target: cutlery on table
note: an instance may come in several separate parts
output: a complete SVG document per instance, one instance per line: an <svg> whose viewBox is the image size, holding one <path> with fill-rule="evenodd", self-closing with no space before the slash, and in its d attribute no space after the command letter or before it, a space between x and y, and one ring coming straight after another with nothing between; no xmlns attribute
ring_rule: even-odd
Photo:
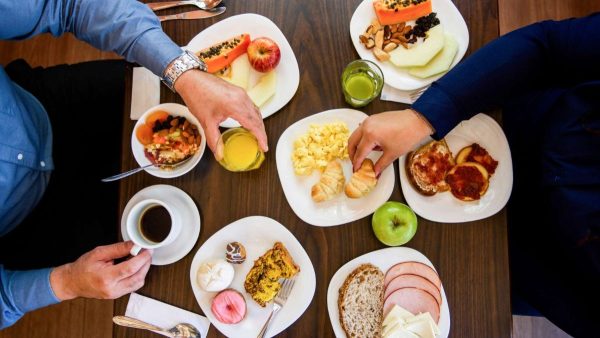
<svg viewBox="0 0 600 338"><path fill-rule="evenodd" d="M265 337L267 331L273 319L277 313L281 310L288 298L293 287L295 282L295 277L290 279L284 279L283 283L281 288L277 294L274 300L272 311L266 322L263 327L259 333L257 338L261 338Z"/></svg>
<svg viewBox="0 0 600 338"><path fill-rule="evenodd" d="M183 1L173 1L161 2L149 3L146 5L154 11L170 8L178 6L188 5L192 5L197 7L202 10L211 10L220 4L222 0L185 0Z"/></svg>
<svg viewBox="0 0 600 338"><path fill-rule="evenodd" d="M115 324L127 327L149 330L156 331L169 334L172 338L202 338L200 333L192 324L182 323L178 324L172 328L168 329L164 329L159 327L142 321L131 317L123 316L114 316L113 321Z"/></svg>
<svg viewBox="0 0 600 338"><path fill-rule="evenodd" d="M108 177L100 180L103 182L108 182L115 181L120 179L131 175L153 166L164 168L168 168L173 169L189 161L194 156L190 156L185 159L181 161L171 164L157 164L153 163L133 169L125 172Z"/></svg>
<svg viewBox="0 0 600 338"><path fill-rule="evenodd" d="M200 19L207 18L219 15L225 12L226 7L220 7L210 11L197 10L176 14L170 15L158 16L159 20L162 21L184 19Z"/></svg>

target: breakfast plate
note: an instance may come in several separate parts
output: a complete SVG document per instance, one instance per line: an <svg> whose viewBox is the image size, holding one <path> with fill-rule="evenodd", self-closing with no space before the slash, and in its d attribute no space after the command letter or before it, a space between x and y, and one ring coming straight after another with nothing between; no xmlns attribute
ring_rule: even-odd
<svg viewBox="0 0 600 338"><path fill-rule="evenodd" d="M132 132L131 141L132 152L139 166L146 166L152 164L146 156L144 152L144 147L136 137L136 130L146 122L146 118L151 114L157 111L164 111L174 116L182 116L197 127L201 137L201 140L198 149L191 159L172 169L163 169L153 166L143 169L148 173L154 176L162 178L172 178L184 175L195 167L202 157L206 147L206 139L204 131L201 125L195 116L185 106L174 103L165 103L153 107L149 109L138 119Z"/></svg>
<svg viewBox="0 0 600 338"><path fill-rule="evenodd" d="M342 108L322 112L305 118L295 123L286 129L279 139L276 150L276 160L278 173L286 199L297 216L307 223L317 226L333 226L351 222L362 218L372 213L391 196L395 182L394 166L390 166L381 173L376 186L367 196L357 199L350 199L343 193L331 200L319 203L315 203L311 198L311 187L318 182L321 174L318 170L314 170L310 176L296 176L292 160L292 154L294 150L294 141L307 132L311 124L323 124L341 121L346 123L351 134L367 116L365 113L352 109ZM349 159L341 161L345 178L349 179L352 175L352 165ZM382 153L373 151L368 157L376 163Z"/></svg>
<svg viewBox="0 0 600 338"><path fill-rule="evenodd" d="M348 275L356 268L362 264L369 263L379 268L384 273L395 264L403 262L419 262L429 266L435 270L435 268L428 258L418 251L407 247L393 247L375 251L365 254L354 259L339 268L330 281L327 293L327 303L328 311L333 330L337 338L342 338L346 337L345 333L340 324L339 316L338 303L339 291ZM447 300L443 286L443 284L440 291L442 301L438 325L440 332L439 338L445 338L449 335L450 327L450 314Z"/></svg>
<svg viewBox="0 0 600 338"><path fill-rule="evenodd" d="M411 185L406 174L405 164L406 156L400 157L399 161L401 189L408 205L412 208L415 213L424 218L433 221L447 223L454 223L474 221L494 215L506 205L511 194L513 181L512 162L509 145L502 129L492 118L484 114L479 114L470 119L463 121L448 134L445 139L454 157L464 147L477 143L488 151L493 158L499 162L495 172L490 178L489 188L479 201L465 202L457 199L449 192L443 192L430 196L421 195Z"/></svg>
<svg viewBox="0 0 600 338"><path fill-rule="evenodd" d="M248 33L251 39L265 36L276 42L279 46L281 54L281 58L278 65L275 69L278 81L277 85L277 89L273 97L263 105L260 109L263 119L275 113L288 103L296 93L299 85L299 69L297 61L293 51L288 41L279 28L269 19L260 15L251 13L233 16L223 20L205 29L193 38L184 49L187 49L193 52L197 52L214 44L234 36ZM238 122L232 119L228 119L220 124L223 127L229 128L241 126ZM254 70L251 70L250 79L249 83L256 83L261 74Z"/></svg>
<svg viewBox="0 0 600 338"><path fill-rule="evenodd" d="M256 337L271 312L272 305L268 304L264 308L257 304L244 289L244 281L254 262L258 258L273 246L275 242L281 242L286 247L296 264L300 267L300 271L295 278L296 282L286 303L274 319L267 333L268 337L274 336L287 328L301 316L310 304L314 295L316 286L316 278L314 269L309 257L302 246L290 231L278 222L270 218L261 216L251 216L236 221L224 227L209 238L200 248L195 255L191 265L190 274L190 280L193 292L204 314L221 333L228 337ZM234 264L235 274L233 281L229 287L234 289L243 294L246 300L247 310L245 318L237 324L225 324L218 321L211 310L211 301L217 293L204 291L197 283L197 271L202 263L217 258L224 258L227 244L236 241L241 242L246 249L247 258L243 264Z"/></svg>
<svg viewBox="0 0 600 338"><path fill-rule="evenodd" d="M172 243L159 248L155 249L152 256L152 265L166 265L171 264L179 260L189 253L196 243L200 233L201 223L200 215L197 207L192 198L183 191L175 187L168 185L154 185L145 188L136 193L128 202L123 212L121 220L121 231L123 239L126 241L130 239L127 233L126 228L127 217L133 206L142 200L149 199L167 199L172 203L176 205L181 212L183 222L180 234Z"/></svg>
<svg viewBox="0 0 600 338"><path fill-rule="evenodd" d="M361 43L359 37L364 32L376 15L373 8L373 0L364 0L359 4L352 17L350 23L350 36L356 50L361 58L375 62L382 69L384 76L384 82L392 87L406 91L413 90L426 86L440 78L444 74L441 74L422 79L409 75L407 71L395 66L390 62L382 62L376 59L371 50L366 49ZM469 33L465 22L462 16L451 0L431 0L433 9L444 28L444 31L454 37L458 44L458 51L450 68L451 69L460 61L466 52L469 44Z"/></svg>

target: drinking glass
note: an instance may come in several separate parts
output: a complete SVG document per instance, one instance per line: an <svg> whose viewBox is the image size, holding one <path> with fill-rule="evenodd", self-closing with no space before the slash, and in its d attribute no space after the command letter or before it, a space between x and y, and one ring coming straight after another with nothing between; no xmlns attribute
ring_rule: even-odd
<svg viewBox="0 0 600 338"><path fill-rule="evenodd" d="M230 171L236 172L243 171L247 171L259 168L266 157L259 147L257 139L251 132L244 128L239 127L229 129L222 134L221 141L224 147L223 152L223 157L219 163L225 168Z"/></svg>
<svg viewBox="0 0 600 338"><path fill-rule="evenodd" d="M380 68L374 63L370 61L360 59L349 63L344 70L341 78L342 86L346 102L354 107L362 107L366 105L381 94L384 81L384 77Z"/></svg>

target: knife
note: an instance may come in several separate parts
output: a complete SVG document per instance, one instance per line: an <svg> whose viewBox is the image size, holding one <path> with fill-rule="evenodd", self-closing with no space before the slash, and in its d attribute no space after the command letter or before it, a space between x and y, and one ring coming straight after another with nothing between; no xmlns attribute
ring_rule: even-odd
<svg viewBox="0 0 600 338"><path fill-rule="evenodd" d="M210 11L198 10L181 13L172 15L168 15L158 16L159 20L162 21L184 19L202 19L211 17L219 15L225 12L226 7L219 7Z"/></svg>

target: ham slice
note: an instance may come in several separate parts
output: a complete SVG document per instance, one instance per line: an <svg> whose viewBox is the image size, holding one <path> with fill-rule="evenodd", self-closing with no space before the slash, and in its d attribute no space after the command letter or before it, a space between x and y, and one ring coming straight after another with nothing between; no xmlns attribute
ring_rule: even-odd
<svg viewBox="0 0 600 338"><path fill-rule="evenodd" d="M429 312L435 322L438 323L440 314L440 307L435 298L429 293L420 289L407 287L396 290L387 297L384 303L384 314L386 315L392 309L393 305L398 305L403 308L416 315L422 313Z"/></svg>
<svg viewBox="0 0 600 338"><path fill-rule="evenodd" d="M384 285L387 289L388 284L394 279L400 275L409 274L421 276L429 281L439 290L441 290L441 281L437 273L429 266L425 264L418 262L402 262L404 263L399 263L391 267L387 272L384 281Z"/></svg>
<svg viewBox="0 0 600 338"><path fill-rule="evenodd" d="M386 298L395 291L399 289L408 287L420 289L429 293L435 298L437 303L441 306L442 302L441 294L437 287L428 280L423 277L417 275L409 274L404 274L398 276L391 281L387 286L385 290L384 299L388 299Z"/></svg>

